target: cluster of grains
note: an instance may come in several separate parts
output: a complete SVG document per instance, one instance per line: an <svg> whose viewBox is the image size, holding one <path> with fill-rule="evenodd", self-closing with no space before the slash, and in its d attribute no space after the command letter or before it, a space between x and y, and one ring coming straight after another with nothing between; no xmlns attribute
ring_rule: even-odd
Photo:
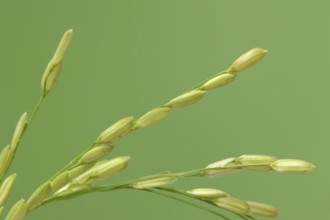
<svg viewBox="0 0 330 220"><path fill-rule="evenodd" d="M63 58L72 38L73 30L71 29L67 31L66 31L63 36L52 59L49 62L46 68L42 77L41 84L41 88L43 97L45 97L51 90L54 86L59 76L63 63Z"/></svg>
<svg viewBox="0 0 330 220"><path fill-rule="evenodd" d="M274 170L278 172L302 172L314 170L314 165L306 161L294 159L277 159L276 157L267 155L241 155L243 156L229 158L210 164L205 168L200 170L196 170L179 173L176 174L168 173L138 179L131 182L130 187L137 189L166 190L166 188L161 188L171 184L176 181L178 177L197 176L217 177L226 174L238 172L242 170L269 171ZM247 201L230 196L229 194L219 189L201 188L191 189L193 190L184 191L167 189L168 191L179 193L206 202L243 216L256 215L268 217L274 217L278 215L278 212L276 208L270 205L252 201Z"/></svg>
<svg viewBox="0 0 330 220"><path fill-rule="evenodd" d="M315 169L315 165L309 162L303 160L293 159L277 159L276 157L267 155L243 155L236 158L229 158L215 162L208 165L205 169L203 174L208 177L216 177L221 176L227 174L238 172L241 170L270 171L273 170L279 172L306 172Z"/></svg>
<svg viewBox="0 0 330 220"><path fill-rule="evenodd" d="M107 155L113 148L116 141L130 132L139 128L144 128L152 125L164 118L174 109L187 106L195 103L202 99L206 92L209 90L221 87L226 85L235 79L236 73L252 65L262 58L268 52L259 48L255 48L244 54L233 63L226 71L222 72L207 80L195 88L171 100L167 103L158 108L152 109L136 120L132 117L126 117L113 124L103 131L97 138L93 147L80 157L78 162L72 170L76 170L79 166L83 166L94 163L98 164L100 159ZM137 188L150 188L169 184L175 181L176 177L162 177L154 179L148 179L142 180L133 184L132 187ZM76 183L87 183L95 173L91 175L95 170L95 167L83 172L80 177L76 177Z"/></svg>
<svg viewBox="0 0 330 220"><path fill-rule="evenodd" d="M112 150L114 142L127 134L131 131L140 128L148 127L166 117L172 109L188 106L202 99L205 93L209 90L217 88L228 84L236 77L236 73L252 65L266 55L267 51L259 48L254 48L240 57L225 71L216 75L203 83L194 89L183 94L171 100L163 106L151 110L136 120L132 117L128 117L121 119L106 129L98 136L92 149L86 152L78 161L82 164L86 164L95 162L102 158Z"/></svg>
<svg viewBox="0 0 330 220"><path fill-rule="evenodd" d="M13 207L6 219L23 219L25 214L33 210L42 204L46 200L60 193L68 193L73 190L79 190L90 186L96 179L106 179L119 173L126 168L130 157L125 156L121 157L117 157L113 159L100 161L100 159L109 153L113 148L112 142L119 138L130 131L132 127L133 118L126 118L119 121L110 127L101 134L91 149L89 149L76 160L75 163L63 171L59 173L36 189L32 194L27 201L21 200ZM46 68L42 77L41 83L42 99L51 91L55 84L63 64L63 58L72 38L73 31L68 29L64 34L58 46L56 51ZM0 178L4 175L10 164L18 144L27 125L27 114L24 112L18 123L13 136L11 144L4 148L0 155ZM16 175L12 175L4 181L0 188L0 207L9 193L13 184Z"/></svg>
<svg viewBox="0 0 330 220"><path fill-rule="evenodd" d="M169 115L170 111L177 108L185 107L189 105L193 104L199 101L203 98L207 91L221 87L226 85L233 81L236 77L237 73L242 71L251 66L263 58L267 54L266 50L259 48L255 48L242 55L237 59L234 62L227 70L219 73L195 87L191 90L171 100L165 104L160 107L151 110L135 121L134 129L143 128L150 126L164 118Z"/></svg>
<svg viewBox="0 0 330 220"><path fill-rule="evenodd" d="M23 113L19 120L17 124L14 132L12 138L11 144L7 145L2 151L0 154L0 179L2 179L5 174L11 163L15 152L22 136L26 127L27 123L27 112Z"/></svg>
<svg viewBox="0 0 330 220"><path fill-rule="evenodd" d="M101 161L97 163L90 166L86 165L81 165L70 170L62 173L55 177L54 179L43 184L34 191L27 201L22 199L13 206L7 216L6 220L18 220L23 219L25 215L40 206L43 202L52 197L63 194L69 194L73 192L88 188L93 184L95 180L101 179L105 179L113 176L119 173L124 170L127 166L130 157L117 157L107 161ZM12 184L15 179L15 175L12 175L4 182L0 188L0 203L8 195L11 189Z"/></svg>
<svg viewBox="0 0 330 220"><path fill-rule="evenodd" d="M62 66L63 60L64 55L70 43L72 36L72 30L67 30L64 34L52 59L50 60L42 77L41 83L42 97L43 98L48 94L55 84L60 72ZM0 155L0 179L2 179L9 167L11 163L18 145L28 124L28 119L26 111L20 118L18 122L12 138L11 144L5 147L2 151ZM11 209L9 213L6 218L6 220L18 220L23 219L28 211L36 207L38 203L44 199L45 195L49 193L50 184L44 184L35 191L34 195L37 194L37 195L30 198L27 202L23 199L17 202ZM5 201L10 193L13 186L16 174L12 174L3 181L0 187L0 209L2 210Z"/></svg>
<svg viewBox="0 0 330 220"><path fill-rule="evenodd" d="M192 197L211 203L217 206L238 214L243 215L247 215L254 214L262 216L270 217L274 217L278 215L278 212L276 208L272 206L267 204L249 201L245 201L231 196L227 193L221 190L216 189L204 188L198 188L186 191L186 193Z"/></svg>
<svg viewBox="0 0 330 220"><path fill-rule="evenodd" d="M235 79L236 73L245 69L259 61L268 52L259 48L255 48L239 57L227 70L218 74L202 83L191 90L171 100L164 105L148 112L136 120L132 117L128 117L121 119L103 131L97 138L93 146L84 153L74 160L74 163L42 185L33 193L27 201L21 200L18 204L22 208L18 209L18 205L13 207L11 213L17 212L22 209L20 216L25 216L22 213L30 212L42 204L46 200L52 197L64 194L69 194L92 186L95 180L109 178L121 172L127 167L130 157L126 156L118 157L108 160L99 161L104 157L110 153L114 147L113 143L133 130L147 127L159 121L167 116L171 110L187 106L195 103L202 99L207 91L227 85ZM68 30L63 36L57 49L53 57L48 64L41 80L42 97L45 97L52 89L59 75L63 60L64 55L68 47L72 37L72 30ZM10 161L27 123L27 117L25 112L21 118L18 124L13 137L12 144L4 149L0 156L0 162L2 161L0 169L0 174L5 173L10 163ZM131 187L138 189L152 188L164 186L172 183L178 179L172 176L160 176L144 178L132 183ZM8 189L11 187L3 187Z"/></svg>
<svg viewBox="0 0 330 220"><path fill-rule="evenodd" d="M91 189L96 181L110 178L124 171L128 165L130 156L119 156L108 160L102 159L113 150L115 142L130 132L142 128L149 127L169 115L172 110L194 104L201 100L209 90L215 89L229 84L236 78L238 73L248 68L258 62L267 54L266 50L259 48L254 48L237 58L229 68L204 81L188 91L171 100L159 107L149 111L136 120L132 117L124 117L104 130L96 139L93 145L87 149L51 178L35 190L27 200L21 199L11 208L5 220L22 220L27 214L52 198L65 196ZM290 159L278 159L272 156L260 155L245 155L235 158L229 158L210 164L200 172L188 172L184 175L167 173L141 178L131 182L126 186L136 189L149 189L166 186L175 182L181 176L187 176L202 175L210 177L215 177L231 173L238 172L243 169L252 170L274 170L280 172L304 172L316 168L313 164L302 160ZM62 68L64 55L71 41L73 31L69 30L64 33L55 53L45 69L41 82L41 99L29 121L26 112L20 117L13 135L11 143L4 148L0 154L0 181L4 177L11 163L18 145L28 124L32 119L41 102L54 86ZM241 215L247 215L254 214L271 217L277 215L277 210L273 207L266 204L238 199L221 190L204 188L188 190L183 193L186 195L204 201ZM4 179L0 186L0 214L6 200L12 189L17 175L13 174Z"/></svg>
<svg viewBox="0 0 330 220"><path fill-rule="evenodd" d="M2 180L0 187L0 213L2 212L4 205L10 194L14 185L16 177L15 173L8 176L8 177L4 178L7 171L14 157L14 155L19 144L20 140L22 137L25 129L27 125L27 114L26 112L22 114L22 115L18 121L14 132L12 138L11 143L9 144L1 151L0 156L0 180Z"/></svg>

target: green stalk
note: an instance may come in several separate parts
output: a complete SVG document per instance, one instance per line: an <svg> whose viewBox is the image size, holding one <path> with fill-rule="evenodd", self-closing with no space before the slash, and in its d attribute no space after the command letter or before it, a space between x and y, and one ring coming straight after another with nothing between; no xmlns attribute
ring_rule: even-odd
<svg viewBox="0 0 330 220"><path fill-rule="evenodd" d="M76 164L84 154L94 147L95 147L96 144L94 143L83 151L77 156L67 164L59 170L50 178L49 177L49 181L52 181L53 180L62 173L70 169L76 168L75 167L79 164Z"/></svg>
<svg viewBox="0 0 330 220"><path fill-rule="evenodd" d="M27 123L27 126L30 125L33 120L35 116L38 112L40 108L40 107L43 102L45 98L45 96L40 96L40 97L30 117Z"/></svg>
<svg viewBox="0 0 330 220"><path fill-rule="evenodd" d="M42 103L44 99L45 98L41 96L38 101L34 108L33 112L30 117L29 117L27 122L23 130L20 138L19 141L16 146L14 151L13 152L9 163L1 178L0 182L2 183L3 179L5 176L15 157L17 148L18 148L25 133L28 127L32 122Z"/></svg>
<svg viewBox="0 0 330 220"><path fill-rule="evenodd" d="M194 207L201 210L205 211L222 218L222 219L226 220L230 220L230 219L223 215L217 212L207 208L187 201L170 195L153 190L148 189L144 189L142 190L148 192L152 193L165 197L178 201L183 203Z"/></svg>
<svg viewBox="0 0 330 220"><path fill-rule="evenodd" d="M204 200L194 196L190 194L183 190L180 190L169 188L158 187L157 190L164 191L172 193L177 194L191 198L197 199L197 200L205 202L209 204L218 208L222 208L220 207L219 207L213 203L207 200ZM251 216L245 216L231 211L226 209L223 209L230 212L238 216L243 219L247 220L249 219L247 218Z"/></svg>

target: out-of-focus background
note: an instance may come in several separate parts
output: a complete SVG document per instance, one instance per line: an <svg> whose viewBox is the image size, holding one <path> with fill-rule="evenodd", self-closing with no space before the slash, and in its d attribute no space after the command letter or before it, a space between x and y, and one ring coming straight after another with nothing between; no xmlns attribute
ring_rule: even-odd
<svg viewBox="0 0 330 220"><path fill-rule="evenodd" d="M309 160L318 166L314 172L303 174L282 174L271 172L245 172L215 179L201 178L180 179L173 187L183 189L202 187L219 188L238 198L271 203L281 211L278 220L297 219L301 220L320 219L330 219L329 208L329 118L330 104L329 96L330 46L329 11L330 3L326 1L268 1L236 0L230 1L208 0L154 0L36 1L13 1L1 0L0 5L0 97L1 103L0 126L0 145L4 146L9 142L19 116L26 110L30 114L40 94L40 78L65 29L74 28L74 37L65 59L64 67L57 85L47 98L19 148L14 162L10 171L18 174L17 182L7 208L20 198L27 198L33 190L76 155L92 143L99 133L112 123L125 116L136 117L180 94L195 84L226 68L241 54L253 47L261 47L269 50L269 54L260 63L244 72L231 84L223 88L209 92L203 101L195 105L175 111L166 119L152 127L134 132L118 142L112 156L129 154L132 158L128 171L106 182L111 183L169 170L174 172L200 168L221 159L244 154L264 154L275 155L281 158L296 158ZM26 220L91 219L213 219L217 217L175 201L143 192L125 190L108 193L93 194L43 207L30 214ZM234 219L238 217L223 211Z"/></svg>

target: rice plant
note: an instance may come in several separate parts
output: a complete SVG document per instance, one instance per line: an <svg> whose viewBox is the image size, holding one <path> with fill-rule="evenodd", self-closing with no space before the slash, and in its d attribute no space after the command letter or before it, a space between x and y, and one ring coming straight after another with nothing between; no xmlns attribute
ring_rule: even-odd
<svg viewBox="0 0 330 220"><path fill-rule="evenodd" d="M5 220L20 220L36 209L51 203L74 198L90 193L129 189L144 191L179 201L210 213L226 220L230 219L222 211L226 210L233 213L242 219L254 219L258 216L276 217L279 211L274 207L264 203L244 200L231 195L221 189L202 188L186 189L178 189L171 186L183 177L192 177L213 178L248 170L284 172L304 172L313 170L315 166L307 161L295 159L279 159L273 156L265 155L245 155L229 158L225 158L198 169L179 172L162 172L155 174L109 185L100 185L99 183L116 175L120 175L129 166L130 156L125 155L108 159L104 158L111 153L117 141L131 132L151 126L169 116L175 109L189 106L198 102L210 91L227 85L234 81L242 71L252 66L258 62L267 54L266 50L259 48L254 48L240 56L225 70L216 74L196 85L182 94L147 112L140 117L136 118L130 116L120 119L99 134L91 145L56 172L43 183L27 198L22 198L9 208ZM7 174L8 169L13 161L15 154L26 131L33 120L46 97L53 90L61 70L64 56L69 46L74 31L68 30L64 34L53 57L49 62L41 79L41 93L40 98L32 114L24 112L18 121L10 143L4 147L0 155L0 177L1 181L0 192L0 211L2 211L15 183L16 174ZM203 202L206 206L200 206L190 201L197 200ZM213 206L218 209L210 208Z"/></svg>

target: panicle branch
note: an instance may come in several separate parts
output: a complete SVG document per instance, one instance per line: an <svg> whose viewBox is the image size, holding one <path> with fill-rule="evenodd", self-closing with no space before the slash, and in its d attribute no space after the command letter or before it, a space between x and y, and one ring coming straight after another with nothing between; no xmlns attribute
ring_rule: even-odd
<svg viewBox="0 0 330 220"><path fill-rule="evenodd" d="M278 216L277 209L270 205L258 202L248 201L234 197L219 189L205 188L196 188L188 190L178 190L163 187L174 183L182 177L217 177L246 170L288 172L304 172L316 169L313 164L303 160L291 159L278 159L274 156L264 155L245 155L225 159L209 164L204 168L177 173L167 172L145 177L138 178L127 182L105 186L95 186L96 181L110 178L124 171L127 167L130 160L130 156L121 156L106 160L102 159L114 149L114 143L132 131L142 128L149 127L167 117L173 110L195 104L204 98L207 92L227 85L236 79L238 73L250 67L258 62L267 54L267 50L259 48L253 48L239 57L225 70L201 82L189 90L160 106L150 110L136 120L132 117L126 117L119 120L100 133L95 142L61 169L52 177L36 189L27 200L21 199L11 208L5 220L23 220L27 214L39 207L52 201L70 198L88 193L109 191L126 188L151 192L181 201L187 204L191 203L159 192L173 193L202 201L234 213L243 219L252 218L251 214L270 217ZM71 29L65 32L52 58L45 69L41 82L41 97L29 121L26 112L19 119L10 144L5 147L0 154L0 179L2 179L10 165L20 141L28 125L32 120L37 112L42 101L53 88L59 76L63 64L63 60L72 38L73 31ZM0 186L0 214L7 198L11 191L17 175L13 174L4 180ZM229 219L221 214L197 205L193 205L225 219Z"/></svg>

